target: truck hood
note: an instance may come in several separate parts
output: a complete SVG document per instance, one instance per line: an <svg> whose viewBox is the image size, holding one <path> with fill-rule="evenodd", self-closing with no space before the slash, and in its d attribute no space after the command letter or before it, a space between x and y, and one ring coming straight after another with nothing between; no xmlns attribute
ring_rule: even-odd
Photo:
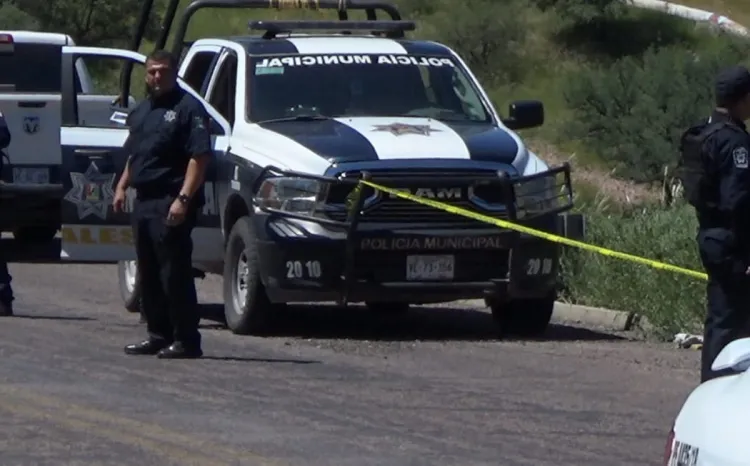
<svg viewBox="0 0 750 466"><path fill-rule="evenodd" d="M283 121L260 123L259 127L291 140L332 163L403 159L464 159L512 164L523 151L518 142L507 130L490 124L466 122L447 122L426 118L404 117L346 117L309 121Z"/></svg>

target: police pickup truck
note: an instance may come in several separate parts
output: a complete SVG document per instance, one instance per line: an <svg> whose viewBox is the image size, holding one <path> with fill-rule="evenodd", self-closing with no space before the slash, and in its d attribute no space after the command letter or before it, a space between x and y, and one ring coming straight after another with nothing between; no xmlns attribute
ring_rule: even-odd
<svg viewBox="0 0 750 466"><path fill-rule="evenodd" d="M557 245L412 202L357 184L362 179L445 203L449 206L564 234L561 225L580 224L581 218L562 214L573 206L568 166L551 169L526 147L514 130L543 124L543 105L533 101L513 103L506 118L500 117L474 75L452 50L438 43L405 39L405 31L414 29L414 23L402 20L395 6L376 0L317 0L311 3L259 0L196 0L185 9L175 35L174 51L181 57L179 85L198 98L210 114L215 163L210 167L205 189L206 201L194 233L194 266L199 272L223 274L226 323L233 332L259 334L271 328L283 305L292 302L363 302L375 312L403 312L411 304L447 302L462 299L486 299L501 330L533 334L543 333L550 319L556 295L558 251ZM142 65L145 56L129 50L64 47L62 145L69 177L61 251L64 260L83 262L119 262L121 292L130 311L138 308L137 270L127 214L115 214L109 209L114 187L127 159L122 149L128 130L109 121L77 123L72 67L78 57L111 56ZM184 38L190 18L201 8L266 8L292 5L337 10L340 21L250 21L253 34L239 37L201 38L185 48ZM176 7L177 0L168 8L159 48L165 45ZM350 10L365 10L367 21L348 20ZM391 19L378 21L375 11L385 11Z"/></svg>
<svg viewBox="0 0 750 466"><path fill-rule="evenodd" d="M0 30L0 109L9 127L13 140L0 164L0 231L9 231L25 243L49 240L55 237L61 225L60 210L64 192L61 180L62 156L60 148L61 106L61 69L62 47L75 45L70 36L58 33L10 30ZM85 62L78 59L74 68L81 121L107 119L113 114L110 105L115 96L96 95L96 89Z"/></svg>

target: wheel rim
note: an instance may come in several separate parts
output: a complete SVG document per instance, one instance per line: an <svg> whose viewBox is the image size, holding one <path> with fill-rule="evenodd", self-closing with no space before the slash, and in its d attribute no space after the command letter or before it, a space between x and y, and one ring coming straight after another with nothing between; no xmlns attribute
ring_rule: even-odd
<svg viewBox="0 0 750 466"><path fill-rule="evenodd" d="M125 276L125 281L126 287L129 293L133 293L135 289L137 272L137 261L125 261L125 270L124 268Z"/></svg>
<svg viewBox="0 0 750 466"><path fill-rule="evenodd" d="M243 250L239 255L236 267L235 268L234 293L234 308L239 315L244 314L247 301L249 270L247 256Z"/></svg>

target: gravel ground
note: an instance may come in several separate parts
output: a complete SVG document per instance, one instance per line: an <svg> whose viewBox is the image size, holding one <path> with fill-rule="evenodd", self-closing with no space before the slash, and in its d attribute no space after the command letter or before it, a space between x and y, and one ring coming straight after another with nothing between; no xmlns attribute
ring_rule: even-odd
<svg viewBox="0 0 750 466"><path fill-rule="evenodd" d="M357 307L342 309L322 306L294 307L279 337L261 338L235 336L211 320L203 320L206 358L195 361L162 361L149 357L127 357L121 347L144 336L136 316L121 309L114 266L13 265L17 317L0 320L0 465L32 465L288 465L492 465L660 465L666 434L679 407L697 382L699 353L675 350L671 345L641 342L628 335L557 324L539 341L496 341L488 313L460 306L422 307L402 318L378 318ZM220 280L211 277L199 282L206 317L220 310Z"/></svg>

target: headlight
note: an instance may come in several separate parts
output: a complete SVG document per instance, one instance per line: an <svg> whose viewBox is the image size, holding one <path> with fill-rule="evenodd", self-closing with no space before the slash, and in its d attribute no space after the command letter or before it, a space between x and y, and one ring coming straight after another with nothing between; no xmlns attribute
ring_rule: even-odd
<svg viewBox="0 0 750 466"><path fill-rule="evenodd" d="M558 187L554 176L545 176L536 179L525 181L515 183L514 187L516 198L516 208L518 217L523 217L526 215L539 213L557 208L560 204L560 193L556 192Z"/></svg>
<svg viewBox="0 0 750 466"><path fill-rule="evenodd" d="M320 204L321 195L323 191L323 184L315 180L289 177L278 177L264 180L255 197L255 203L262 208L271 208L297 214L314 215Z"/></svg>

